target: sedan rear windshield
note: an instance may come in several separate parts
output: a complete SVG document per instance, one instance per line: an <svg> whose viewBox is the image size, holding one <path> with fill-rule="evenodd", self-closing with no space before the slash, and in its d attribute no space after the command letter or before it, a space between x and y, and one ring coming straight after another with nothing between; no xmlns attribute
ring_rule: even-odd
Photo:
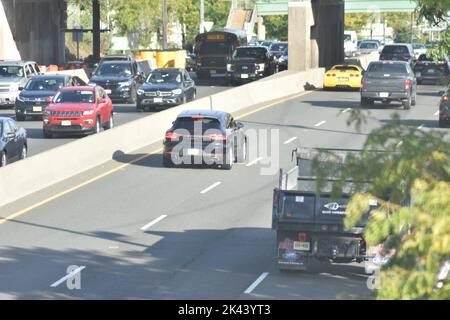
<svg viewBox="0 0 450 320"><path fill-rule="evenodd" d="M348 66L336 66L332 68L332 70L349 71L358 71L360 70L356 67Z"/></svg>
<svg viewBox="0 0 450 320"><path fill-rule="evenodd" d="M270 51L284 51L288 46L287 44L281 43L274 43L276 44L272 44L270 48Z"/></svg>
<svg viewBox="0 0 450 320"><path fill-rule="evenodd" d="M194 117L196 118L188 117L181 117L176 120L174 124L174 128L175 130L179 129L183 129L187 130L191 133L194 133L194 129L199 132L201 131L203 135L203 133L208 130L215 129L220 130L221 126L219 120L214 118L204 118Z"/></svg>
<svg viewBox="0 0 450 320"><path fill-rule="evenodd" d="M389 54L408 54L409 52L408 48L405 46L385 46L382 52L382 53Z"/></svg>
<svg viewBox="0 0 450 320"><path fill-rule="evenodd" d="M82 90L69 90L67 91L63 91L59 93L58 94L55 98L55 102L58 103L94 103L95 101L94 91Z"/></svg>
<svg viewBox="0 0 450 320"><path fill-rule="evenodd" d="M421 61L434 61L434 59L425 55L426 54L423 54L419 56L418 60ZM438 61L446 61L446 58L442 57L437 60Z"/></svg>
<svg viewBox="0 0 450 320"><path fill-rule="evenodd" d="M391 74L395 73L398 74L407 74L408 72L406 67L407 66L403 64L387 63L378 63L374 64L371 64L368 70L368 72L376 73Z"/></svg>
<svg viewBox="0 0 450 320"><path fill-rule="evenodd" d="M378 44L376 43L369 43L365 42L367 43L361 43L359 47L361 49L376 49L378 48Z"/></svg>
<svg viewBox="0 0 450 320"><path fill-rule="evenodd" d="M33 79L28 82L25 88L25 90L36 91L53 91L55 92L64 87L64 80L62 79L52 78L50 79Z"/></svg>

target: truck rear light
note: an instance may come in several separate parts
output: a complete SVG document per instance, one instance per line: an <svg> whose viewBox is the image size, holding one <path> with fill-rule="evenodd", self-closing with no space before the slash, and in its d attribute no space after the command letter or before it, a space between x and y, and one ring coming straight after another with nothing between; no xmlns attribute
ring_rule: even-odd
<svg viewBox="0 0 450 320"><path fill-rule="evenodd" d="M165 138L170 141L171 140L177 140L180 136L180 135L174 132L168 131L170 132L166 132Z"/></svg>
<svg viewBox="0 0 450 320"><path fill-rule="evenodd" d="M405 80L404 83L405 90L409 90L411 87L411 81L409 80Z"/></svg>

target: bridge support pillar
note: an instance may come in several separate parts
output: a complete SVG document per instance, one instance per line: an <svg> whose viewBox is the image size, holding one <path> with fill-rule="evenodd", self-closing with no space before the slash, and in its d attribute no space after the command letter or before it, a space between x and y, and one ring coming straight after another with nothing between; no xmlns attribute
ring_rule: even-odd
<svg viewBox="0 0 450 320"><path fill-rule="evenodd" d="M289 2L288 7L288 13L289 15L288 20L289 26L288 37L289 45L288 49L289 61L289 70L302 71L309 70L312 66L312 61L317 61L316 57L312 57L313 50L311 50L311 28L314 24L314 19L311 1L306 1L299 2ZM316 49L313 54L317 54Z"/></svg>
<svg viewBox="0 0 450 320"><path fill-rule="evenodd" d="M265 40L266 38L266 29L264 24L264 20L262 16L259 16L257 20L257 39L260 40Z"/></svg>

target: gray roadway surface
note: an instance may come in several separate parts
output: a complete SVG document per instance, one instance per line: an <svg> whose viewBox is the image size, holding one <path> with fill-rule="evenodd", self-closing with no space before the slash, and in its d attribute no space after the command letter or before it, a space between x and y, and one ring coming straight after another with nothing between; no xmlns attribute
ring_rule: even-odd
<svg viewBox="0 0 450 320"><path fill-rule="evenodd" d="M28 120L24 122L19 122L18 124L27 130L29 148L28 152L30 157L39 153L80 138L79 136L59 136L52 139L44 139L42 129L42 120L28 118ZM152 114L151 112L142 113L138 113L135 106L130 104L120 104L114 103L115 121L115 125L119 126L126 123L146 116ZM221 78L215 78L215 79L203 81L197 84L197 98L201 98L229 89ZM15 118L14 110L10 108L0 108L0 117L11 117ZM195 78L195 75L191 75Z"/></svg>
<svg viewBox="0 0 450 320"><path fill-rule="evenodd" d="M333 299L337 297L360 297L368 295L363 265L353 264L340 265L316 264L307 272L280 273L275 262L275 233L270 229L271 217L272 191L277 182L278 175L261 175L262 163L251 166L237 165L230 171L207 168L161 168L161 154L154 154L114 173L52 201L0 226L0 298L9 299L63 298L102 299ZM370 131L389 121L392 112L398 112L403 120L414 126L424 125L423 130L437 130L437 107L439 86L420 86L417 106L407 111L390 106L374 108L368 122L360 133L347 126L348 108L359 107L359 92L313 92L242 118L246 128L280 129L280 165L290 169L290 151L298 145L307 146L354 148L361 147ZM86 173L0 209L0 216L6 216L119 165L112 161ZM81 273L81 290L69 290L64 282L55 288L49 286L65 276L68 265L86 266ZM243 293L264 272L270 273L251 293ZM141 228L162 215L168 216L143 232ZM135 155L144 154L159 147L150 146L145 149L136 151ZM200 192L216 182L222 183L204 195ZM293 137L299 137L294 142L283 144Z"/></svg>

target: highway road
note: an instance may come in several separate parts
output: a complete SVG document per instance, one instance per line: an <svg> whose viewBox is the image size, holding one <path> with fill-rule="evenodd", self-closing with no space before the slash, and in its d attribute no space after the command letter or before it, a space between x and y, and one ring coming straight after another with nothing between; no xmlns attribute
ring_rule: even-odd
<svg viewBox="0 0 450 320"><path fill-rule="evenodd" d="M28 120L24 122L19 122L18 124L27 130L29 145L28 156L32 156L39 153L81 138L80 136L58 136L52 139L44 139L42 131L42 121L36 118L32 119L28 118ZM152 112L138 113L135 105L127 104L114 103L115 125L118 126L129 122L152 114ZM197 98L201 98L229 89L226 84L226 82L219 78L215 78L198 83L197 90ZM15 114L13 109L0 108L0 117L11 117L15 118ZM195 74L191 74L194 79L195 79Z"/></svg>
<svg viewBox="0 0 450 320"><path fill-rule="evenodd" d="M271 219L272 191L278 180L278 175L260 175L264 161L237 165L230 171L208 168L162 168L160 145L144 148L124 157L129 161L145 153L149 156L124 167L123 161L113 161L0 209L0 216L6 217L18 213L12 221L0 220L0 299L124 299L334 299L338 297L360 298L368 295L363 265L353 264L340 265L316 264L308 271L280 273L275 262L275 233L270 229ZM372 109L370 117L359 133L346 122L351 109L359 106L359 93L313 91L245 116L241 120L247 128L266 129L278 129L280 136L280 165L284 168L291 168L291 150L297 146L355 148L362 146L370 131L390 121L391 113L398 112L402 120L422 130L449 130L437 128L438 86L420 86L416 107L406 111L391 105ZM84 267L80 272L81 290L69 290L63 280L69 265ZM59 192L63 192L56 199L44 201ZM97 177L115 168L113 172L101 178ZM76 187L91 178L92 183Z"/></svg>

